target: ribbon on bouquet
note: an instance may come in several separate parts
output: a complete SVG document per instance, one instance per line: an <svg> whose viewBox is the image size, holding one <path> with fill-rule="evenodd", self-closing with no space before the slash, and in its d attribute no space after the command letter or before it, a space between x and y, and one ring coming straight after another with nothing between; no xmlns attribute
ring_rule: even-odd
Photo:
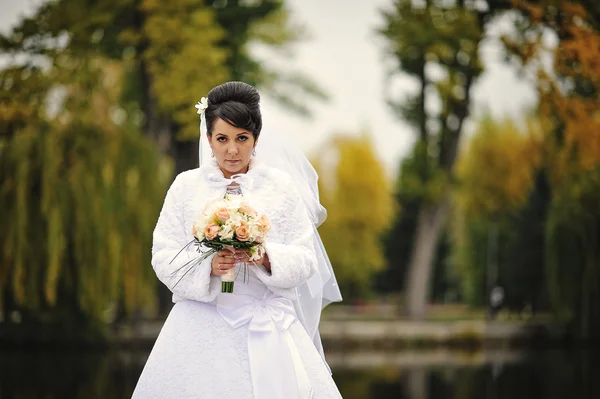
<svg viewBox="0 0 600 399"><path fill-rule="evenodd" d="M292 323L297 319L296 314L292 301L275 295L267 290L262 300L248 295L219 295L217 302L217 310L234 329L249 323L248 342L249 358L253 388L255 398L266 399L308 399L312 397L313 390L298 350L289 330Z"/></svg>

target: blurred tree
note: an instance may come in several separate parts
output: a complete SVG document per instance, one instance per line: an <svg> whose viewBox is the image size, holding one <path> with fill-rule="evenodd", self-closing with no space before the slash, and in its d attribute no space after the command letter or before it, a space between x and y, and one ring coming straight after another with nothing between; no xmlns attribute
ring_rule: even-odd
<svg viewBox="0 0 600 399"><path fill-rule="evenodd" d="M522 208L508 219L506 239L497 245L498 257L497 283L505 288L505 304L508 309L514 312L520 313L528 307L533 315L541 311L546 312L551 310L549 305L548 278L546 271L545 231L551 198L546 169L538 168L535 172L533 184L527 201ZM494 272L488 279L488 294L493 283Z"/></svg>
<svg viewBox="0 0 600 399"><path fill-rule="evenodd" d="M15 55L30 68L41 65L70 72L72 63L93 58L98 62L118 63L125 77L118 83L124 86L118 98L113 98L112 116L126 120L135 129L139 129L158 146L161 153L174 159L174 174L197 166L197 149L198 121L193 106L212 87L229 79L248 80L270 93L294 110L303 111L303 94L324 99L323 94L311 80L302 74L271 68L250 52L250 46L261 46L290 53L291 45L302 38L302 30L293 25L282 0L245 1L195 0L176 0L165 2L155 0L99 1L75 0L60 0L44 3L32 17L24 19L7 36L0 36L0 48L3 53ZM171 293L160 284L161 308L165 312L171 307ZM88 86L79 88L83 102L98 82L88 81ZM48 83L48 89L60 93L60 85L70 83L67 75L65 81ZM68 108L70 104L53 101L58 106ZM41 95L42 101L48 100L48 91Z"/></svg>
<svg viewBox="0 0 600 399"><path fill-rule="evenodd" d="M546 259L550 293L555 308L572 324L573 330L579 337L588 338L600 333L600 237L597 232L600 221L597 204L600 191L600 111L600 52L591 50L600 48L600 9L595 1L540 0L535 2L518 2L515 8L521 12L517 23L518 33L504 38L507 49L527 70L535 74L540 98L539 111L549 121L543 163L547 171L552 198L546 226ZM549 50L542 39L549 36L557 38L557 45ZM545 61L550 52L553 60L551 69Z"/></svg>
<svg viewBox="0 0 600 399"><path fill-rule="evenodd" d="M70 334L102 330L103 325L114 318L118 310L130 315L136 312L152 312L156 307L154 278L149 262L152 230L173 168L160 157L153 143L141 136L137 129L115 113L114 105L119 97L123 71L119 64L96 58L71 58L63 53L61 60L63 67L44 71L35 68L13 67L0 72L0 103L3 110L0 127L3 134L0 138L0 206L3 216L0 232L2 250L0 260L0 308L5 321L13 311L19 311L25 326L41 322L52 324ZM50 90L58 85L64 106L53 110L45 104Z"/></svg>
<svg viewBox="0 0 600 399"><path fill-rule="evenodd" d="M176 173L197 166L197 146L189 140L195 141L198 133L198 121L193 116L193 104L212 87L229 79L244 80L266 90L294 110L307 111L302 105L302 94L324 98L324 94L311 79L301 73L273 69L250 52L250 46L264 46L291 55L290 46L304 37L301 27L293 25L282 0L246 1L198 0L177 0L166 2L151 0L130 0L126 1L106 0L94 2L82 0L61 0L43 4L34 16L23 20L8 36L0 38L0 45L4 50L33 55L51 56L64 46L74 54L83 56L92 52L117 60L126 61L128 77L124 82L127 86L124 96L136 104L143 131L159 145L162 153L170 155L176 160Z"/></svg>
<svg viewBox="0 0 600 399"><path fill-rule="evenodd" d="M495 122L489 116L479 122L478 129L457 161L456 174L458 184L456 188L453 230L453 261L463 284L463 292L468 302L475 305L485 305L487 301L486 295L495 284L505 287L505 303L511 307L522 308L525 303L535 306L542 303L545 291L543 238L545 214L548 201L543 175L539 173L542 151L542 133L539 124L530 122L527 131L523 132L510 121Z"/></svg>
<svg viewBox="0 0 600 399"><path fill-rule="evenodd" d="M328 211L328 219L320 228L320 232L332 263L336 271L336 275L342 291L347 298L363 298L371 292L372 276L384 266L384 259L381 244L381 238L389 227L393 212L393 203L389 185L382 166L375 153L368 135L364 134L357 138L337 136L327 147L327 153L322 154L324 159L335 160L335 165L325 165L315 161L315 166L321 177L321 201Z"/></svg>
<svg viewBox="0 0 600 399"><path fill-rule="evenodd" d="M484 17L474 6L463 1L427 1L423 4L410 0L395 0L392 9L383 12L384 24L379 33L386 39L388 51L398 64L398 73L405 73L415 79L419 88L416 94L406 96L401 100L390 100L390 104L399 116L415 126L418 133L417 144L414 155L427 173L410 176L415 182L420 202L405 288L406 310L411 318L420 319L425 316L426 305L430 295L430 284L435 254L449 213L448 184L464 122L468 115L471 86L482 70L478 55L479 43L482 38ZM439 105L435 109L425 105L433 101Z"/></svg>
<svg viewBox="0 0 600 399"><path fill-rule="evenodd" d="M394 197L397 211L389 232L383 238L386 263L386 267L378 277L376 286L383 292L401 292L404 286L407 266L413 242L414 233L417 223L417 219L420 203L419 198L415 198L413 191L414 187L411 183L415 181L414 177L421 157L416 157L414 151L402 161L395 189Z"/></svg>
<svg viewBox="0 0 600 399"><path fill-rule="evenodd" d="M534 170L540 164L539 132L521 132L511 120L496 122L487 116L478 123L477 131L470 140L463 154L457 163L456 174L459 184L459 191L456 198L459 211L479 217L494 218L499 215L520 209L525 203L534 178Z"/></svg>
<svg viewBox="0 0 600 399"><path fill-rule="evenodd" d="M76 0L62 0L43 4L32 18L24 19L3 41L4 52L25 53L31 56L28 61L33 64L40 63L39 56L60 67L61 56L65 51L71 54L71 60L96 54L123 63L127 77L124 81L123 100L129 102L128 115L138 122L145 134L157 143L162 153L170 155L176 160L176 169L180 171L190 167L190 159L196 159L179 143L178 138L197 136L197 121L193 116L193 105L200 95L227 78L225 63L227 52L217 45L226 33L216 23L213 10L197 0L176 0L168 3L151 0L138 0L122 1L106 0L95 2Z"/></svg>
<svg viewBox="0 0 600 399"><path fill-rule="evenodd" d="M429 168L423 157L419 155L421 145L417 144L410 155L402 161L395 191L395 199L397 212L389 233L384 236L383 240L385 251L386 267L378 276L376 286L381 292L401 292L405 285L405 279L417 223L422 196L436 195L434 191L442 189L443 185L443 178L432 175L438 171ZM443 231L435 257L431 281L431 299L442 302L453 297L457 300L458 290L454 278L447 266L447 258L446 254L448 247L447 233ZM424 185L423 181L430 181L429 185ZM438 184L433 184L437 180Z"/></svg>
<svg viewBox="0 0 600 399"><path fill-rule="evenodd" d="M306 115L310 114L310 108L305 105L307 96L316 99L324 100L327 96L310 77L286 65L277 68L272 62L265 62L264 58L272 54L283 55L293 59L292 46L306 38L307 34L302 26L294 23L284 0L270 0L252 1L236 0L232 1L212 0L207 2L214 7L217 20L226 33L221 43L228 53L226 64L231 79L243 81L260 88L262 92L274 98L278 103L298 113Z"/></svg>

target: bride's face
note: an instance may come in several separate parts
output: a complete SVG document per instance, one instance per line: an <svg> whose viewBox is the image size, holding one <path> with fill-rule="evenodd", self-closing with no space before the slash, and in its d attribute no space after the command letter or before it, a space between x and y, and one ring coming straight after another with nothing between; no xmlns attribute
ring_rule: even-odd
<svg viewBox="0 0 600 399"><path fill-rule="evenodd" d="M256 143L252 132L239 128L233 126L219 118L215 120L210 139L210 145L219 166L225 177L228 178L235 174L247 172L252 153Z"/></svg>

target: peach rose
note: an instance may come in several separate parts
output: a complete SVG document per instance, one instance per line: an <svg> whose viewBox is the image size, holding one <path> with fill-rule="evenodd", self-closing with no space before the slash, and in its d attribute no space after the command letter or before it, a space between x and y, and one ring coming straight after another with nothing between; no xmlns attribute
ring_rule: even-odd
<svg viewBox="0 0 600 399"><path fill-rule="evenodd" d="M221 223L225 223L230 217L229 211L225 208L224 207L219 209L215 212L216 219L217 218Z"/></svg>
<svg viewBox="0 0 600 399"><path fill-rule="evenodd" d="M242 222L240 226L238 226L235 230L236 238L240 241L248 241L250 238L250 233L248 225L246 223Z"/></svg>
<svg viewBox="0 0 600 399"><path fill-rule="evenodd" d="M242 203L238 210L242 213L251 216L256 216L257 214L256 209L255 211L252 207L245 203Z"/></svg>
<svg viewBox="0 0 600 399"><path fill-rule="evenodd" d="M261 232L261 233L265 234L270 230L271 226L271 225L268 219L265 215L261 215L259 219L258 218L259 229Z"/></svg>
<svg viewBox="0 0 600 399"><path fill-rule="evenodd" d="M207 239L212 240L216 238L219 231L219 227L217 224L213 223L208 223L204 228L203 232Z"/></svg>

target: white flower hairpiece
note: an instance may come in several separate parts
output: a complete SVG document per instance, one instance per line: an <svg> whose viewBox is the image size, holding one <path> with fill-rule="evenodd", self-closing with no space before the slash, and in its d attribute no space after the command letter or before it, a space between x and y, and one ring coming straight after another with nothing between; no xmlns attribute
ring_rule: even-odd
<svg viewBox="0 0 600 399"><path fill-rule="evenodd" d="M198 111L196 112L200 115L203 115L208 106L208 100L206 97L202 97L200 102L199 102L195 105L195 109L196 107Z"/></svg>

